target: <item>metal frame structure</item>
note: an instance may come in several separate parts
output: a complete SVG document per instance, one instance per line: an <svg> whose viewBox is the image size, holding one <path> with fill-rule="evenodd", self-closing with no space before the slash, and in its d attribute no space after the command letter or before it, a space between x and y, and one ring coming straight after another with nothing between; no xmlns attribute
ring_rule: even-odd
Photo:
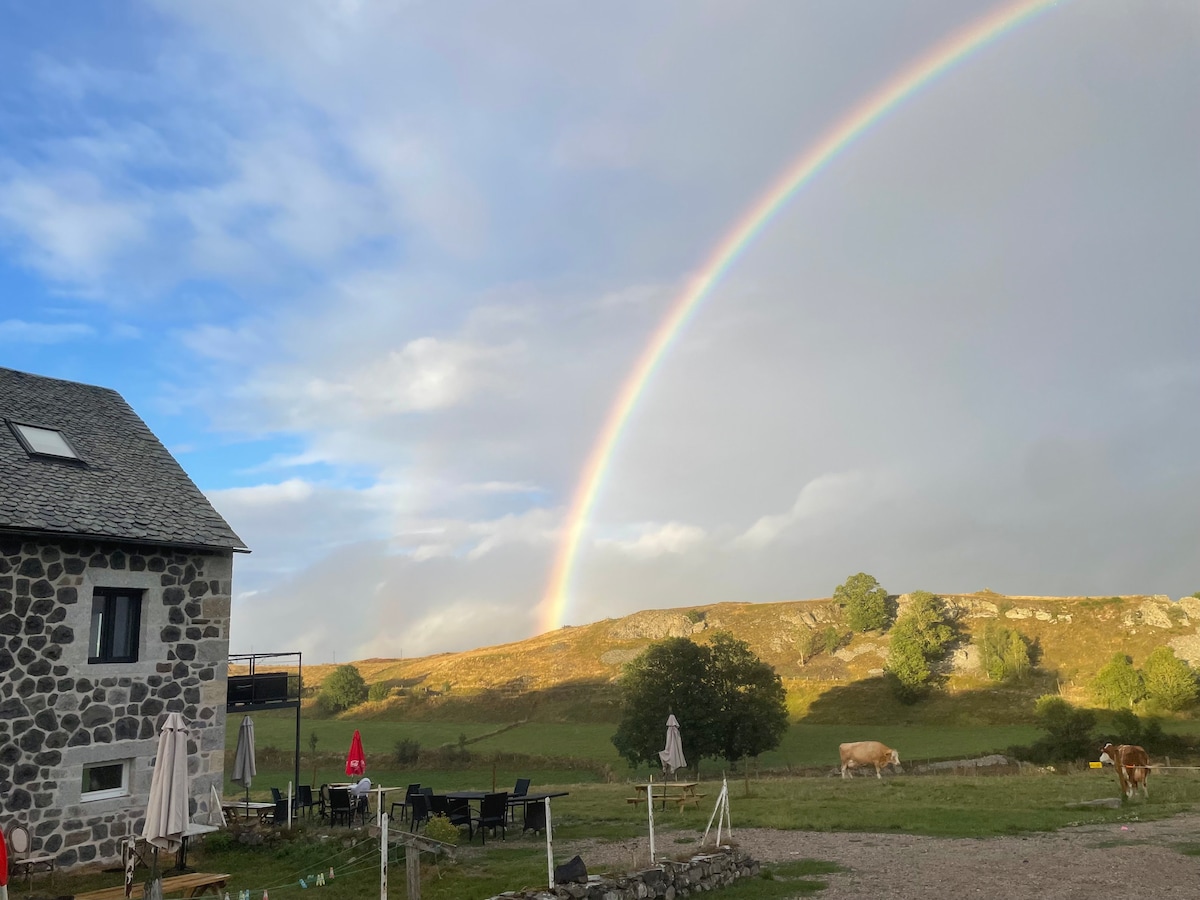
<svg viewBox="0 0 1200 900"><path fill-rule="evenodd" d="M229 666L247 666L248 674L228 676L226 712L248 714L256 712L280 709L295 709L294 785L298 791L300 776L302 661L302 653L298 651L289 652L229 654ZM288 663L284 672L276 671L261 672L263 661L268 660L277 665L280 659L294 659L294 664ZM296 673L289 671L294 667Z"/></svg>

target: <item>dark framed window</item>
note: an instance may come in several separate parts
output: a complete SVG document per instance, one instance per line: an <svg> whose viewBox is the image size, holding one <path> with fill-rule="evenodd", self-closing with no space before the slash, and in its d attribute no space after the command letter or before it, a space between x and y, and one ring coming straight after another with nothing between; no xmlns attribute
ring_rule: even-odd
<svg viewBox="0 0 1200 900"><path fill-rule="evenodd" d="M128 663L137 661L140 642L140 621L143 592L138 590L107 588L96 588L93 597L89 659L89 663Z"/></svg>
<svg viewBox="0 0 1200 900"><path fill-rule="evenodd" d="M25 451L32 456L51 457L81 462L79 455L63 433L57 429L16 422L8 419L8 424Z"/></svg>
<svg viewBox="0 0 1200 900"><path fill-rule="evenodd" d="M81 801L86 801L107 799L129 795L128 780L129 766L127 760L87 764L83 767L81 785Z"/></svg>

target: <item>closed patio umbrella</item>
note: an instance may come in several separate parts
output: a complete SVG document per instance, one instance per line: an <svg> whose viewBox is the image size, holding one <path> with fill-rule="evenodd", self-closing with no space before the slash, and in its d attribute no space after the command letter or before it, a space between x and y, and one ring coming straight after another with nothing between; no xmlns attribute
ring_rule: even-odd
<svg viewBox="0 0 1200 900"><path fill-rule="evenodd" d="M256 775L254 722L250 716L245 716L239 728L233 768L231 779L234 783L243 785L246 790L246 801L249 802L249 791L253 777Z"/></svg>
<svg viewBox="0 0 1200 900"><path fill-rule="evenodd" d="M679 769L686 767L687 763L684 757L678 721L672 713L667 720L666 747L659 754L665 775L672 775Z"/></svg>
<svg viewBox="0 0 1200 900"><path fill-rule="evenodd" d="M8 900L8 891L7 886L9 878L9 868L6 844L3 832L0 830L0 900Z"/></svg>
<svg viewBox="0 0 1200 900"><path fill-rule="evenodd" d="M355 730L352 739L346 763L345 773L349 776L362 777L365 773L366 762L359 730Z"/></svg>
<svg viewBox="0 0 1200 900"><path fill-rule="evenodd" d="M161 884L157 867L158 850L163 849L173 853L180 849L189 823L188 734L187 727L180 713L169 713L161 729L142 838L155 847L155 870L146 896L161 896Z"/></svg>

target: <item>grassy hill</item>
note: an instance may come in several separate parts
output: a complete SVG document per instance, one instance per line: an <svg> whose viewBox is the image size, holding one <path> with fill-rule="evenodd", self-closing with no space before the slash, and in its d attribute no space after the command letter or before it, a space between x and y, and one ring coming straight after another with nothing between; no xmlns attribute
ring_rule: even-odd
<svg viewBox="0 0 1200 900"><path fill-rule="evenodd" d="M1033 699L1053 690L1078 703L1089 703L1088 683L1115 652L1127 653L1138 666L1155 647L1170 645L1179 657L1200 668L1200 600L1189 597L1175 602L1164 596L1076 597L1005 596L986 591L973 594L941 595L962 636L945 663L945 687L917 705L903 707L892 698L882 677L889 641L888 633L856 634L834 652L803 657L799 650L806 631L824 632L831 626L846 632L842 611L829 599L768 603L732 603L649 611L558 630L515 643L405 660L368 659L355 663L369 684L385 683L391 690L388 698L356 708L353 717L435 722L614 722L618 717L616 682L623 666L654 641L669 636L687 636L701 643L717 630L727 630L746 642L784 678L794 720L811 724L846 722L904 724L1020 724L1031 720ZM995 685L982 676L970 639L990 621L998 619L1032 640L1038 659L1035 674L1017 685ZM315 692L334 665L305 667L306 688ZM895 598L901 611L909 598Z"/></svg>

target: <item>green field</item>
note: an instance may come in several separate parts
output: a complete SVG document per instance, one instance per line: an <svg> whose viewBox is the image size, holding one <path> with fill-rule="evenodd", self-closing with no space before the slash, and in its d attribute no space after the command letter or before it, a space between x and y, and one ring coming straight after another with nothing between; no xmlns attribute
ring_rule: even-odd
<svg viewBox="0 0 1200 900"><path fill-rule="evenodd" d="M1031 774L1006 776L900 776L884 778L775 777L730 784L731 817L734 828L763 827L791 830L890 832L952 837L987 837L1050 830L1074 824L1099 824L1163 818L1200 805L1200 777L1193 773L1162 775L1152 779L1150 799L1133 801L1118 809L1071 808L1066 804L1114 796L1116 784L1111 771L1084 771L1069 775ZM360 831L316 829L312 820L301 821L292 833L269 827L265 845L245 847L222 835L208 838L189 859L198 870L232 872L231 892L247 886L257 898L265 886L273 896L295 896L298 878L335 865L339 877L322 889L325 900L351 900L372 895L378 885L377 845ZM458 900L487 897L508 889L545 882L545 851L542 836L522 835L513 829L506 840L462 848L458 861L425 871L423 894L431 900ZM555 849L561 862L577 851L575 842L621 841L646 837L646 810L624 802L632 792L627 784L568 784L569 796L554 800ZM694 835L698 844L720 784L710 780L700 785L704 798L700 807L655 812L657 829ZM118 876L110 874L60 879L56 887L78 890L117 882ZM729 897L790 897L799 892L760 893L747 886ZM403 864L394 858L391 873L397 895L403 890ZM321 834L343 838L320 841Z"/></svg>
<svg viewBox="0 0 1200 900"><path fill-rule="evenodd" d="M538 784L639 780L651 774L650 768L631 769L617 754L611 742L613 724L526 723L511 727L474 723L359 721L348 719L308 719L301 724L301 783L319 784L344 779L343 761L354 729L360 729L368 762L368 773L377 782L392 784L416 781L427 784L450 784L462 788L490 788L495 767L495 783L502 787L520 777L531 777ZM1033 740L1039 732L1033 726L845 726L792 724L780 747L737 770L763 773L835 768L838 757L837 745L846 740L879 739L898 749L903 763L981 755ZM251 794L264 796L271 785L282 789L293 776L294 714L262 713L254 715L259 774ZM395 744L402 739L416 740L423 751L418 765L402 766L395 761ZM232 753L242 717L234 716L227 721L227 752ZM701 777L714 777L725 767L718 761L702 761ZM309 736L317 735L317 753L309 752ZM454 753L465 736L466 755ZM226 794L239 790L227 781ZM430 753L448 745L450 753Z"/></svg>

